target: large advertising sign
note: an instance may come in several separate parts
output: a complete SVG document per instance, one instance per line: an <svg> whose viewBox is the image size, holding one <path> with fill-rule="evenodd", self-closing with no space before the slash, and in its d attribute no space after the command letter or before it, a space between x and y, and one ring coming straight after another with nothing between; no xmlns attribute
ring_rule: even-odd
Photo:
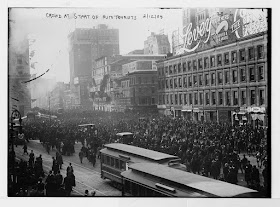
<svg viewBox="0 0 280 207"><path fill-rule="evenodd" d="M204 10L203 16L199 15L199 19L197 14L196 9L190 9L190 20L188 24L183 28L183 44L176 54L186 53L203 50L218 46L225 43L231 43L241 38L249 36L262 32L267 31L267 9L219 9L219 11L211 12L207 9Z"/></svg>

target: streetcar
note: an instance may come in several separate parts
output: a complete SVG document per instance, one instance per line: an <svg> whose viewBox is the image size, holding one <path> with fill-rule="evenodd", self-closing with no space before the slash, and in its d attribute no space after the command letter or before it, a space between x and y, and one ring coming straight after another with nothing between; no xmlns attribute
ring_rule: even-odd
<svg viewBox="0 0 280 207"><path fill-rule="evenodd" d="M120 142L120 143L127 144L132 144L133 140L133 133L129 132L123 132L121 133L117 133L116 135L118 138Z"/></svg>
<svg viewBox="0 0 280 207"><path fill-rule="evenodd" d="M156 163L168 166L174 168L179 168L186 171L186 167L180 163L180 158L176 156L171 155L159 152L138 147L130 145L119 143L112 143L104 145L104 149L100 150L101 160L101 177L104 179L108 179L112 181L116 187L121 188L122 184L121 172L128 170L128 166L133 163Z"/></svg>
<svg viewBox="0 0 280 207"><path fill-rule="evenodd" d="M121 173L123 184L122 182L122 196L148 197L150 196L155 197L188 197L192 198L194 197L198 198L211 197L213 198L218 197L238 197L240 198L259 197L258 191L244 187L217 180L199 175L171 168L164 165L153 163L135 163L130 165L128 170Z"/></svg>

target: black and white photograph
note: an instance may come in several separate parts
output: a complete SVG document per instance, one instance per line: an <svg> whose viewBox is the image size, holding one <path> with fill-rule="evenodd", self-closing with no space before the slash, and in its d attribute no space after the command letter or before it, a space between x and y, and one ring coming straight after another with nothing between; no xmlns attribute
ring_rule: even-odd
<svg viewBox="0 0 280 207"><path fill-rule="evenodd" d="M271 8L233 7L201 7L137 7L133 8L57 7L8 7L7 74L7 138L7 176L7 197L103 197L118 198L137 197L216 198L272 198L271 158Z"/></svg>

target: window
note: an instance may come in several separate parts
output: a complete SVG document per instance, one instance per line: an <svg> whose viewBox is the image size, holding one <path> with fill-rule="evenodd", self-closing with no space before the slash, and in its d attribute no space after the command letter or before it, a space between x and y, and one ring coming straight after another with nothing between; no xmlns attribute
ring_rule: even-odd
<svg viewBox="0 0 280 207"><path fill-rule="evenodd" d="M120 167L120 160L116 159L115 162L115 166L118 170Z"/></svg>
<svg viewBox="0 0 280 207"><path fill-rule="evenodd" d="M183 65L183 72L186 72L186 62L184 62Z"/></svg>
<svg viewBox="0 0 280 207"><path fill-rule="evenodd" d="M251 95L250 97L251 99L250 98L251 102L250 104L252 105L255 104L255 97L256 99L255 94L255 90L251 90Z"/></svg>
<svg viewBox="0 0 280 207"><path fill-rule="evenodd" d="M197 65L196 60L193 60L193 70L196 70L197 69Z"/></svg>
<svg viewBox="0 0 280 207"><path fill-rule="evenodd" d="M232 79L233 83L237 83L237 78L238 78L237 74L237 70L233 70L232 73Z"/></svg>
<svg viewBox="0 0 280 207"><path fill-rule="evenodd" d="M209 59L210 58L206 57L204 59L204 68L209 68Z"/></svg>
<svg viewBox="0 0 280 207"><path fill-rule="evenodd" d="M197 76L195 75L193 75L193 85L196 86L197 86Z"/></svg>
<svg viewBox="0 0 280 207"><path fill-rule="evenodd" d="M223 76L222 72L218 72L218 84L223 84Z"/></svg>
<svg viewBox="0 0 280 207"><path fill-rule="evenodd" d="M166 65L165 70L165 74L168 75L168 67Z"/></svg>
<svg viewBox="0 0 280 207"><path fill-rule="evenodd" d="M225 71L225 84L228 84L229 82L229 77L230 79L229 75L229 71Z"/></svg>
<svg viewBox="0 0 280 207"><path fill-rule="evenodd" d="M181 73L181 63L179 63L178 66L178 73Z"/></svg>
<svg viewBox="0 0 280 207"><path fill-rule="evenodd" d="M233 65L235 63L237 63L237 53L238 52L234 51L231 53L232 61Z"/></svg>
<svg viewBox="0 0 280 207"><path fill-rule="evenodd" d="M241 49L239 52L240 56L240 62L245 62L245 49Z"/></svg>
<svg viewBox="0 0 280 207"><path fill-rule="evenodd" d="M169 104L169 95L166 95L166 104Z"/></svg>
<svg viewBox="0 0 280 207"><path fill-rule="evenodd" d="M113 168L115 165L115 160L112 156L111 158L111 162L110 164Z"/></svg>
<svg viewBox="0 0 280 207"><path fill-rule="evenodd" d="M179 105L182 105L182 94L179 94Z"/></svg>
<svg viewBox="0 0 280 207"><path fill-rule="evenodd" d="M210 65L211 67L215 67L215 57L213 56L211 56Z"/></svg>
<svg viewBox="0 0 280 207"><path fill-rule="evenodd" d="M216 92L212 92L212 105L215 105L216 103Z"/></svg>
<svg viewBox="0 0 280 207"><path fill-rule="evenodd" d="M141 84L142 80L141 81L141 77L138 77L138 84Z"/></svg>
<svg viewBox="0 0 280 207"><path fill-rule="evenodd" d="M201 69L203 68L202 59L201 57L199 60L198 58L198 68Z"/></svg>
<svg viewBox="0 0 280 207"><path fill-rule="evenodd" d="M139 93L142 93L142 88L140 86L138 89Z"/></svg>
<svg viewBox="0 0 280 207"><path fill-rule="evenodd" d="M183 79L183 84L184 88L187 88L187 77L185 75Z"/></svg>
<svg viewBox="0 0 280 207"><path fill-rule="evenodd" d="M258 59L263 59L264 57L264 46L263 45L259 45L258 47L257 45L257 55Z"/></svg>
<svg viewBox="0 0 280 207"><path fill-rule="evenodd" d="M217 55L217 66L221 66L222 64L222 57L219 53L219 55Z"/></svg>
<svg viewBox="0 0 280 207"><path fill-rule="evenodd" d="M254 66L250 66L252 67L249 67L249 73L250 81L255 81L255 70Z"/></svg>
<svg viewBox="0 0 280 207"><path fill-rule="evenodd" d="M264 66L263 65L259 65L258 68L258 80L260 81L264 80Z"/></svg>
<svg viewBox="0 0 280 207"><path fill-rule="evenodd" d="M178 95L177 94L173 95L175 96L175 105L179 104L178 103Z"/></svg>
<svg viewBox="0 0 280 207"><path fill-rule="evenodd" d="M226 105L230 106L231 105L230 102L230 92L228 91L226 92L225 93Z"/></svg>
<svg viewBox="0 0 280 207"><path fill-rule="evenodd" d="M264 90L262 89L260 89L259 92L259 104L260 106L264 104L265 98Z"/></svg>
<svg viewBox="0 0 280 207"><path fill-rule="evenodd" d="M205 84L206 86L209 85L209 74L205 74Z"/></svg>
<svg viewBox="0 0 280 207"><path fill-rule="evenodd" d="M162 89L166 88L165 87L165 82L166 81L162 80Z"/></svg>
<svg viewBox="0 0 280 207"><path fill-rule="evenodd" d="M199 99L200 105L203 105L203 93L199 93Z"/></svg>
<svg viewBox="0 0 280 207"><path fill-rule="evenodd" d="M170 89L173 89L173 79L170 79Z"/></svg>
<svg viewBox="0 0 280 207"><path fill-rule="evenodd" d="M223 93L221 92L218 93L219 99L219 105L223 105Z"/></svg>
<svg viewBox="0 0 280 207"><path fill-rule="evenodd" d="M177 72L177 65L175 65L173 66L174 70L174 74L178 73Z"/></svg>
<svg viewBox="0 0 280 207"><path fill-rule="evenodd" d="M241 91L241 105L245 105L246 103L246 91Z"/></svg>
<svg viewBox="0 0 280 207"><path fill-rule="evenodd" d="M179 84L180 89L182 86L182 78L180 77L178 78Z"/></svg>
<svg viewBox="0 0 280 207"><path fill-rule="evenodd" d="M194 93L194 104L197 105L198 105L198 94L196 93Z"/></svg>
<svg viewBox="0 0 280 207"><path fill-rule="evenodd" d="M177 86L177 78L174 78L174 87L176 90Z"/></svg>
<svg viewBox="0 0 280 207"><path fill-rule="evenodd" d="M207 91L205 94L206 105L209 105L210 103L209 97L209 93Z"/></svg>
<svg viewBox="0 0 280 207"><path fill-rule="evenodd" d="M188 76L188 86L191 87L192 87L192 77L190 76Z"/></svg>
<svg viewBox="0 0 280 207"><path fill-rule="evenodd" d="M202 78L203 80L202 74L199 74L199 86L202 86L203 85L203 81Z"/></svg>
<svg viewBox="0 0 280 207"><path fill-rule="evenodd" d="M251 46L248 50L249 56L249 60L254 60L255 57L254 52L254 48L252 47Z"/></svg>
<svg viewBox="0 0 280 207"><path fill-rule="evenodd" d="M165 104L166 103L165 100L165 95L162 95L162 103Z"/></svg>
<svg viewBox="0 0 280 207"><path fill-rule="evenodd" d="M191 71L191 61L188 61L188 71Z"/></svg>
<svg viewBox="0 0 280 207"><path fill-rule="evenodd" d="M125 170L125 165L126 165L124 161L120 160L120 168L121 170Z"/></svg>
<svg viewBox="0 0 280 207"><path fill-rule="evenodd" d="M169 74L172 74L172 66L169 66Z"/></svg>
<svg viewBox="0 0 280 207"><path fill-rule="evenodd" d="M225 53L224 56L224 62L225 64L229 64L229 53Z"/></svg>
<svg viewBox="0 0 280 207"><path fill-rule="evenodd" d="M246 72L245 68L240 68L240 81L242 82L246 81Z"/></svg>
<svg viewBox="0 0 280 207"><path fill-rule="evenodd" d="M238 105L238 92L237 91L233 91L233 105Z"/></svg>
<svg viewBox="0 0 280 207"><path fill-rule="evenodd" d="M158 88L161 89L161 81L159 79L158 84Z"/></svg>
<svg viewBox="0 0 280 207"><path fill-rule="evenodd" d="M192 105L192 94L189 94L189 104Z"/></svg>
<svg viewBox="0 0 280 207"><path fill-rule="evenodd" d="M154 76L152 76L151 79L151 83L154 84L155 80Z"/></svg>
<svg viewBox="0 0 280 207"><path fill-rule="evenodd" d="M173 103L173 94L170 94L170 101L173 106L174 101Z"/></svg>
<svg viewBox="0 0 280 207"><path fill-rule="evenodd" d="M215 73L212 73L211 76L211 85L215 85L216 80L215 82L216 79L215 78Z"/></svg>
<svg viewBox="0 0 280 207"><path fill-rule="evenodd" d="M169 87L168 80L166 78L165 82L166 84L165 83L167 90Z"/></svg>
<svg viewBox="0 0 280 207"><path fill-rule="evenodd" d="M152 94L155 93L155 87L151 87L151 92Z"/></svg>
<svg viewBox="0 0 280 207"><path fill-rule="evenodd" d="M187 105L187 94L185 92L184 97L184 104Z"/></svg>

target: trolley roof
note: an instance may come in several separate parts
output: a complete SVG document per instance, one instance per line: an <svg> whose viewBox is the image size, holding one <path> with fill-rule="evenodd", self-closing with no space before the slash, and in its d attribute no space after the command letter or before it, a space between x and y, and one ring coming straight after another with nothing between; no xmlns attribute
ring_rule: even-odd
<svg viewBox="0 0 280 207"><path fill-rule="evenodd" d="M257 191L244 187L217 180L187 172L175 169L162 165L151 163L134 163L129 166L130 169L134 170L160 178L169 181L179 184L185 185L186 187L196 189L197 191L201 191L209 194L210 195L221 197L233 197L244 194L249 193L257 193ZM128 175L128 171L122 172L122 176L126 177Z"/></svg>
<svg viewBox="0 0 280 207"><path fill-rule="evenodd" d="M94 124L82 124L77 126L81 127L94 126L96 125Z"/></svg>
<svg viewBox="0 0 280 207"><path fill-rule="evenodd" d="M115 135L120 136L133 135L133 133L129 132L121 132L123 133L118 133Z"/></svg>
<svg viewBox="0 0 280 207"><path fill-rule="evenodd" d="M128 153L128 154L133 155L139 156L145 158L156 161L167 160L172 160L177 158L179 157L175 156L159 152L142 148L130 145L123 144L119 143L110 143L112 144L107 144L104 146L108 149L114 150L116 151Z"/></svg>

